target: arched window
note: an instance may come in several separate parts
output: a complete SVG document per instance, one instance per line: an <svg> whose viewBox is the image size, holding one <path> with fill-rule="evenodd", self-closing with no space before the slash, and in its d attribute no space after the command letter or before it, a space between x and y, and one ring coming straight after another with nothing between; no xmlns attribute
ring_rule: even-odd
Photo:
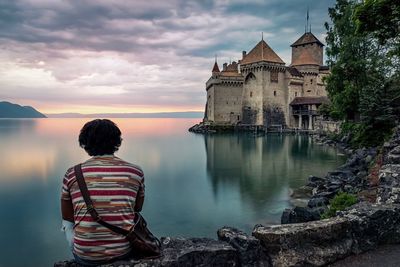
<svg viewBox="0 0 400 267"><path fill-rule="evenodd" d="M252 80L254 79L255 80L256 79L255 75L251 72L245 77L245 82L249 82L247 81Z"/></svg>
<svg viewBox="0 0 400 267"><path fill-rule="evenodd" d="M273 92L274 96L276 96L276 91Z"/></svg>

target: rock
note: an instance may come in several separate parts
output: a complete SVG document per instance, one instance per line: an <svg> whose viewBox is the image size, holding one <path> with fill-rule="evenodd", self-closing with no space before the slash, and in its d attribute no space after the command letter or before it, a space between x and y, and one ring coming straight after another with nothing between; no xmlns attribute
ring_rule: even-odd
<svg viewBox="0 0 400 267"><path fill-rule="evenodd" d="M372 249L381 244L400 243L400 205L378 205L364 202L355 205L349 210L338 213L338 216L329 219L305 223L270 226L258 226L253 231L253 236L260 240L267 250L271 258L273 266L320 266L328 264L352 254L364 252Z"/></svg>
<svg viewBox="0 0 400 267"><path fill-rule="evenodd" d="M329 203L329 199L325 197L314 197L310 199L308 203L308 207L312 208L319 207L323 207L328 205Z"/></svg>
<svg viewBox="0 0 400 267"><path fill-rule="evenodd" d="M379 172L379 186L378 190L377 203L400 203L400 164L387 164L383 166Z"/></svg>
<svg viewBox="0 0 400 267"><path fill-rule="evenodd" d="M275 226L269 227L258 227L254 229L253 234L256 238L260 239L263 244L266 248L272 260L273 266L321 266L339 259L351 254L351 250L353 241L350 233L351 223L345 218L335 218L333 219L288 225Z"/></svg>
<svg viewBox="0 0 400 267"><path fill-rule="evenodd" d="M330 179L335 179L345 180L349 180L349 178L353 176L353 172L349 170L335 170L337 171L328 172L327 176L329 180Z"/></svg>
<svg viewBox="0 0 400 267"><path fill-rule="evenodd" d="M336 192L334 191L328 192L330 191L323 191L325 192L320 192L314 195L314 197L324 197L330 199L332 199L336 194Z"/></svg>
<svg viewBox="0 0 400 267"><path fill-rule="evenodd" d="M310 175L308 179L308 183L307 186L316 187L316 186L325 182L325 180L326 179L322 178L316 176Z"/></svg>
<svg viewBox="0 0 400 267"><path fill-rule="evenodd" d="M343 189L344 191L345 192L353 194L356 193L357 189L356 191L355 188L353 186L349 185L345 185Z"/></svg>
<svg viewBox="0 0 400 267"><path fill-rule="evenodd" d="M212 266L240 266L239 256L236 250L231 246L225 242L215 240L207 238L192 238L188 239L180 238L162 238L162 257L157 259L137 260L133 260L118 261L112 264L101 266L114 267L121 266L154 267L197 266L201 267ZM79 266L73 261L65 261L54 264L55 267L74 267Z"/></svg>
<svg viewBox="0 0 400 267"><path fill-rule="evenodd" d="M400 164L400 146L396 146L398 147L393 148L388 154L386 158L386 163L389 164Z"/></svg>
<svg viewBox="0 0 400 267"><path fill-rule="evenodd" d="M312 221L319 220L320 218L320 211L315 209L312 209L308 207L296 207L292 209L285 209L282 214L281 219L281 223L284 224L298 223Z"/></svg>
<svg viewBox="0 0 400 267"><path fill-rule="evenodd" d="M290 195L293 198L308 198L312 196L312 187L308 186L303 186L296 189L294 189Z"/></svg>
<svg viewBox="0 0 400 267"><path fill-rule="evenodd" d="M249 236L243 232L234 228L228 227L226 226L218 230L217 234L219 240L226 242L236 249L239 253L239 257L240 261L242 267L267 267L272 266L270 262L270 258L268 257L267 252L263 246L261 246L261 242L257 239L252 236Z"/></svg>

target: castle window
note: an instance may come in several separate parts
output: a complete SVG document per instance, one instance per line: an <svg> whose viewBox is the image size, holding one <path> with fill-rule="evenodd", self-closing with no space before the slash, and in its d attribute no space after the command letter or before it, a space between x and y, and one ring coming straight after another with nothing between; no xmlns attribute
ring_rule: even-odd
<svg viewBox="0 0 400 267"><path fill-rule="evenodd" d="M311 78L310 83L313 84L313 79L312 80Z"/></svg>
<svg viewBox="0 0 400 267"><path fill-rule="evenodd" d="M277 83L278 81L278 72L274 71L273 71L271 72L270 73L270 78L272 84L272 82Z"/></svg>
<svg viewBox="0 0 400 267"><path fill-rule="evenodd" d="M250 92L250 97L254 96L253 95L253 92Z"/></svg>
<svg viewBox="0 0 400 267"><path fill-rule="evenodd" d="M295 97L297 97L297 92L295 92Z"/></svg>
<svg viewBox="0 0 400 267"><path fill-rule="evenodd" d="M274 96L276 96L276 91L274 91Z"/></svg>

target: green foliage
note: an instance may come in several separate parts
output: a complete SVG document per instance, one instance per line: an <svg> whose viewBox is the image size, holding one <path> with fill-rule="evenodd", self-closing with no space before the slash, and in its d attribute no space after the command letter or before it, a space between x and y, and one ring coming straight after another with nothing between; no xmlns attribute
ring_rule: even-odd
<svg viewBox="0 0 400 267"><path fill-rule="evenodd" d="M321 217L323 219L329 218L335 216L337 211L341 211L357 203L357 196L355 195L343 192L339 192L330 202L329 209L322 214Z"/></svg>
<svg viewBox="0 0 400 267"><path fill-rule="evenodd" d="M399 47L400 25L400 5L398 0L366 0L357 6L355 13L355 19L357 26L357 31L363 33L368 32L372 32L381 44L386 44L389 42L394 41Z"/></svg>
<svg viewBox="0 0 400 267"><path fill-rule="evenodd" d="M333 117L344 120L343 134L351 133L351 142L353 146L364 146L379 145L384 140L385 136L400 118L400 88L399 84L400 72L400 41L399 37L400 25L400 8L397 0L367 0L362 2L355 0L337 0L336 5L328 10L333 24L326 23L327 33L327 51L328 63L331 68L331 74L326 78L328 94L332 102L329 113Z"/></svg>

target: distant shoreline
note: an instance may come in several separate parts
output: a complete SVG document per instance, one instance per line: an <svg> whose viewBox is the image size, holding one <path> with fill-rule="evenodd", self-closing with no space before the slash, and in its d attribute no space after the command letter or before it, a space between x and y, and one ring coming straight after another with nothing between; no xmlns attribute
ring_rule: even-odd
<svg viewBox="0 0 400 267"><path fill-rule="evenodd" d="M204 112L190 111L188 112L171 112L149 113L108 113L92 114L70 113L44 114L49 118L204 118Z"/></svg>

